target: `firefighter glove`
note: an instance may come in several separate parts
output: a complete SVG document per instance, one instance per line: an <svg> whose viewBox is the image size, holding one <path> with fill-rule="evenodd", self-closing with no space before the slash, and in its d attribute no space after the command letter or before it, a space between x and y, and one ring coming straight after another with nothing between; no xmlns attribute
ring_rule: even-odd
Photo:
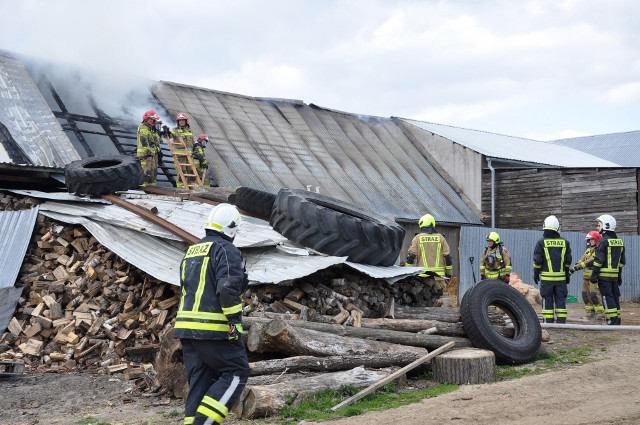
<svg viewBox="0 0 640 425"><path fill-rule="evenodd" d="M414 265L414 261L416 260L417 256L415 253L409 253L407 256L406 260L406 264L412 266Z"/></svg>
<svg viewBox="0 0 640 425"><path fill-rule="evenodd" d="M229 324L228 340L233 341L240 339L241 336L243 332L243 327L241 323L237 323L239 324Z"/></svg>
<svg viewBox="0 0 640 425"><path fill-rule="evenodd" d="M592 274L589 280L592 283L597 283L598 281L598 275L592 273Z"/></svg>
<svg viewBox="0 0 640 425"><path fill-rule="evenodd" d="M571 274L575 273L576 269L573 267L575 266L571 266L569 269L569 274Z"/></svg>
<svg viewBox="0 0 640 425"><path fill-rule="evenodd" d="M509 284L510 282L510 275L508 274L504 276L503 279L505 283Z"/></svg>
<svg viewBox="0 0 640 425"><path fill-rule="evenodd" d="M623 277L619 276L617 281L617 285L620 286L622 285L622 278Z"/></svg>
<svg viewBox="0 0 640 425"><path fill-rule="evenodd" d="M536 285L540 284L539 283L540 279L540 277L539 273L535 272L534 271L533 280Z"/></svg>

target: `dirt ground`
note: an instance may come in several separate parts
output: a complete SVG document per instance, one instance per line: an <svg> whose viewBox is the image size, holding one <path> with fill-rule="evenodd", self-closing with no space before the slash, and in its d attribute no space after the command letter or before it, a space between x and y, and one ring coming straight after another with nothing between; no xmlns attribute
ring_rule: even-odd
<svg viewBox="0 0 640 425"><path fill-rule="evenodd" d="M549 330L551 341L544 343L542 349L548 352L556 352L562 349L588 345L593 347L592 362L572 365L541 374L485 385L460 386L456 391L414 404L381 412L374 412L355 417L321 423L335 425L377 425L385 423L401 423L405 425L453 423L460 425L473 424L537 425L541 423L571 425L599 423L599 425L640 424L640 331L595 331ZM182 400L143 397L135 393L131 384L117 376L48 373L7 380L0 380L0 424L81 424L140 425L145 424L176 425L182 423ZM640 304L624 303L623 308L623 325L640 325ZM581 304L569 304L571 318L582 316ZM278 423L273 421L246 421L230 419L227 424L247 424Z"/></svg>

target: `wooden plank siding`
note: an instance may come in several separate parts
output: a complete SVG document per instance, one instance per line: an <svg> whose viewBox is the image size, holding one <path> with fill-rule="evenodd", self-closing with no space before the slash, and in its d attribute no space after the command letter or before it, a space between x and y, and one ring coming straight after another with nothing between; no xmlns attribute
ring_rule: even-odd
<svg viewBox="0 0 640 425"><path fill-rule="evenodd" d="M556 215L561 222L562 230L585 232L595 228L596 223L595 218L601 214L612 214L618 222L617 232L621 234L638 234L639 205L638 200L638 170L634 168L619 169L544 169L496 170L496 217L495 224L497 228L541 229L544 218L552 214ZM482 208L486 225L491 225L491 174L488 170L483 172L482 195Z"/></svg>

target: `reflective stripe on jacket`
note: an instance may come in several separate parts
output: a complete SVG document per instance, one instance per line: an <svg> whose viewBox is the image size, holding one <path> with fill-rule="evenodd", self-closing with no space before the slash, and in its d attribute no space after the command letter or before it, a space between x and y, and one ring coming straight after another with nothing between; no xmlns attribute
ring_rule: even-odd
<svg viewBox="0 0 640 425"><path fill-rule="evenodd" d="M136 152L138 157L143 157L153 155L155 155L156 151L156 140L151 128L147 123L141 123L137 130L137 150Z"/></svg>
<svg viewBox="0 0 640 425"><path fill-rule="evenodd" d="M193 150L194 142L194 135L189 126L183 127L177 127L171 130L171 136L176 142L180 137L186 146L186 152L181 149L176 149L175 152L176 154L183 155L187 154L191 155Z"/></svg>
<svg viewBox="0 0 640 425"><path fill-rule="evenodd" d="M566 275L571 264L572 259L570 245L566 239L559 238L544 238L539 240L534 248L533 261L534 272L539 271L541 280L552 283L566 283Z"/></svg>
<svg viewBox="0 0 640 425"><path fill-rule="evenodd" d="M596 246L588 246L584 254L583 255L574 266L574 270L579 270L584 269L583 275L583 279L589 279L592 274L592 265L594 261L595 256L595 252Z"/></svg>
<svg viewBox="0 0 640 425"><path fill-rule="evenodd" d="M425 271L433 272L439 276L450 275L452 270L450 255L450 249L445 237L437 233L419 233L413 239L411 245L408 250L408 253L416 255L418 261L416 265L423 267Z"/></svg>
<svg viewBox="0 0 640 425"><path fill-rule="evenodd" d="M205 339L228 339L229 324L241 324L242 309L242 294L246 290L248 282L243 266L242 256L237 247L216 232L207 229L207 236L194 245L190 246L181 264L180 275L182 297L179 305L173 335L176 338Z"/></svg>
<svg viewBox="0 0 640 425"><path fill-rule="evenodd" d="M618 238L614 232L605 232L602 239L595 250L595 259L593 263L593 270L595 274L604 279L609 280L617 280L620 274L620 272L626 261L625 256L624 244L623 240Z"/></svg>
<svg viewBox="0 0 640 425"><path fill-rule="evenodd" d="M485 247L482 254L480 265L480 272L488 279L499 279L511 273L512 269L510 255L507 249L501 245L495 245L494 248ZM493 256L493 262L490 260Z"/></svg>

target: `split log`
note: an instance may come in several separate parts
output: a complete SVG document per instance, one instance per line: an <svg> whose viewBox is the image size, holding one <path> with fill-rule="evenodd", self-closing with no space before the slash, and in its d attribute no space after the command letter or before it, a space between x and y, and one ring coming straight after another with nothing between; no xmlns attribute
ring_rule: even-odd
<svg viewBox="0 0 640 425"><path fill-rule="evenodd" d="M434 380L440 383L459 384L479 384L495 382L496 376L495 354L489 350L470 348L465 348L450 351L434 358L431 365Z"/></svg>
<svg viewBox="0 0 640 425"><path fill-rule="evenodd" d="M347 370L359 366L364 366L368 368L384 368L392 366L404 366L414 361L419 357L419 353L409 352L390 353L388 352L375 352L377 353L340 356L319 357L313 356L299 356L280 359L258 361L250 363L251 372L251 376L255 376L281 373L285 372L289 373L293 373L301 371L318 371L322 372Z"/></svg>
<svg viewBox="0 0 640 425"><path fill-rule="evenodd" d="M288 325L298 328L304 328L337 335L374 340L383 341L396 344L431 349L435 349L451 341L454 341L456 347L472 347L471 343L467 338L442 336L438 335L423 335L412 333L395 331L380 329L373 329L349 327L314 322L300 321L288 321ZM243 325L247 328L251 328L253 323L268 323L269 319L253 317L243 317Z"/></svg>
<svg viewBox="0 0 640 425"><path fill-rule="evenodd" d="M263 325L252 325L248 333L247 342L247 347L249 351L258 353L271 352L293 355L335 356L364 355L370 353L390 353L411 352L420 355L426 354L424 349L385 342L368 340L345 336L337 336L331 333L291 326L294 322L286 322L278 319L269 321Z"/></svg>
<svg viewBox="0 0 640 425"><path fill-rule="evenodd" d="M246 387L232 411L240 418L249 419L274 415L285 406L299 401L303 398L318 391L329 388L338 389L347 383L358 388L363 388L386 377L389 373L382 371L368 371L360 366L349 371L329 373L301 379L269 385L251 386Z"/></svg>

